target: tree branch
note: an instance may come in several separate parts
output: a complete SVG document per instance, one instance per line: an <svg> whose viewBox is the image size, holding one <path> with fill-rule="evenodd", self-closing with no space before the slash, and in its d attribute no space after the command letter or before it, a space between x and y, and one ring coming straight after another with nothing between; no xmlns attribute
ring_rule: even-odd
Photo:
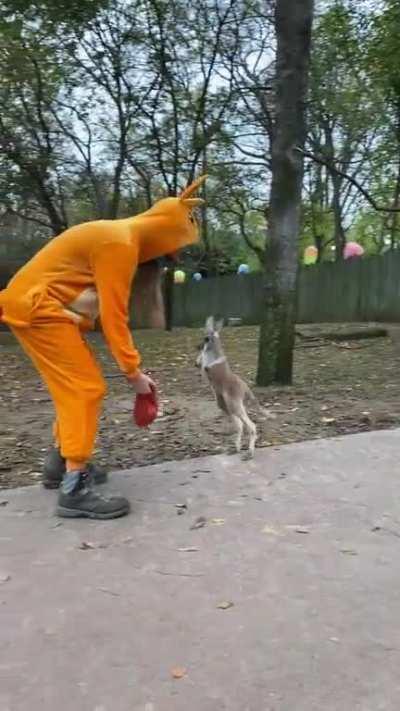
<svg viewBox="0 0 400 711"><path fill-rule="evenodd" d="M324 166L333 174L335 174L346 180L354 186L364 197L373 208L378 212L383 212L396 213L400 212L400 207L392 207L379 205L369 192L352 176L337 168L332 161L327 160L308 151L303 150L297 146L295 150L301 153L306 158L308 158L319 164Z"/></svg>

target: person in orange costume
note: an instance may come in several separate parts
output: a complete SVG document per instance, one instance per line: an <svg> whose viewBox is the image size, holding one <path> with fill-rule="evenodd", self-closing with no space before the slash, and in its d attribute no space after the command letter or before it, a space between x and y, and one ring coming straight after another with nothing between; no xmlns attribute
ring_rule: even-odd
<svg viewBox="0 0 400 711"><path fill-rule="evenodd" d="M57 486L61 483L57 511L59 516L98 518L112 518L129 513L129 502L121 497L104 498L94 491L91 482L105 478L102 472L91 471L89 463L93 451L101 405L106 389L102 373L81 333L94 327L94 320L100 315L103 333L115 360L137 393L147 393L154 384L140 369L140 356L133 342L128 323L128 310L131 287L138 264L174 253L198 240L198 230L192 210L204 201L192 196L207 176L201 176L178 197L168 197L157 202L148 210L132 218L94 221L74 226L53 239L20 270L0 294L0 318L7 323L43 378L53 399L56 413L55 435L56 444L45 464L45 486Z"/></svg>

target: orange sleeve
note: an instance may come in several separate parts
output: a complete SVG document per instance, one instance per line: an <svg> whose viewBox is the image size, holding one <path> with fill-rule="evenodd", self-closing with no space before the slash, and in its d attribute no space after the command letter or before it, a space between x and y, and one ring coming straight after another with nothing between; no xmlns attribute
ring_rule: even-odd
<svg viewBox="0 0 400 711"><path fill-rule="evenodd" d="M129 301L132 282L137 266L137 253L134 246L117 242L111 242L99 246L92 258L92 265L96 287L99 299L100 318L105 338L113 355L121 370L127 374L132 374L138 369L141 360L138 352L135 347L129 327Z"/></svg>

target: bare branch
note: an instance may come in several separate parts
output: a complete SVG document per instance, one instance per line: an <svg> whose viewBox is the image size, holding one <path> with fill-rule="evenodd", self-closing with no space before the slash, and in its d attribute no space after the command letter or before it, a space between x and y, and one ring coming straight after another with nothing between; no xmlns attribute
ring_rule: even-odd
<svg viewBox="0 0 400 711"><path fill-rule="evenodd" d="M378 212L396 213L400 212L400 207L392 207L379 205L369 192L363 187L359 181L352 176L337 168L333 162L297 147L293 150L299 151L306 158L308 158L317 163L326 167L332 174L336 174L350 183L360 192L371 206Z"/></svg>

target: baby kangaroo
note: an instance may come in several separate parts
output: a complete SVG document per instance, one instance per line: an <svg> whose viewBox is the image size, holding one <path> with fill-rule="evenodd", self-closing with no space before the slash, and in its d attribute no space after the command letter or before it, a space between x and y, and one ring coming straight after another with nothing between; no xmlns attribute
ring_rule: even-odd
<svg viewBox="0 0 400 711"><path fill-rule="evenodd" d="M240 453L242 442L243 431L245 427L249 435L249 444L246 458L253 458L257 436L256 426L249 417L245 407L245 400L248 398L259 405L258 401L246 383L231 370L222 346L220 335L223 325L223 321L215 322L213 317L209 317L206 322L204 342L199 346L199 354L195 363L206 374L215 394L218 406L233 422L235 429L235 450Z"/></svg>

